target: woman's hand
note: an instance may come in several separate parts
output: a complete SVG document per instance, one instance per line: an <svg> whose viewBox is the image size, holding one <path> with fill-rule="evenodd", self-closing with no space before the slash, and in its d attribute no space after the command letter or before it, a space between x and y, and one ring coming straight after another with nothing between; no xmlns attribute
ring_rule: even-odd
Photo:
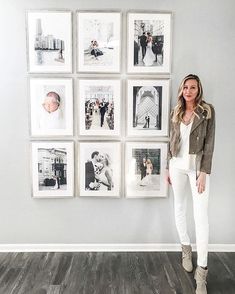
<svg viewBox="0 0 235 294"><path fill-rule="evenodd" d="M196 184L196 185L198 189L198 193L200 193L200 194L204 192L205 191L206 181L206 173L204 172L200 172L200 173L197 179Z"/></svg>
<svg viewBox="0 0 235 294"><path fill-rule="evenodd" d="M172 184L171 181L169 173L169 171L170 170L166 169L165 176L167 183L171 185Z"/></svg>

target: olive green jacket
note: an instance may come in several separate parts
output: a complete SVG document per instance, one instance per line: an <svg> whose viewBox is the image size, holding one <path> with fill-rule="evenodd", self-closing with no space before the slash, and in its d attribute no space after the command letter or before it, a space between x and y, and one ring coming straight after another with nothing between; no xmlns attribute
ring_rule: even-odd
<svg viewBox="0 0 235 294"><path fill-rule="evenodd" d="M215 132L215 112L213 107L210 103L209 105L211 108L211 119L206 119L207 112L202 110L198 106L194 112L199 116L195 116L193 122L191 129L189 143L189 154L196 154L196 170L204 172L208 174L211 174L212 158L214 148ZM179 151L180 141L180 123L173 123L172 120L173 111L171 112L170 129L170 140L168 145L167 168L169 167L169 161L172 157L176 157Z"/></svg>

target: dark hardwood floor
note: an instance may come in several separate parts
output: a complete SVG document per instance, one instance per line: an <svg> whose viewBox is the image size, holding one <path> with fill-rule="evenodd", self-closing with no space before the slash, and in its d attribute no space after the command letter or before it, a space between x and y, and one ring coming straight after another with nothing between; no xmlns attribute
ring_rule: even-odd
<svg viewBox="0 0 235 294"><path fill-rule="evenodd" d="M0 294L114 294L188 294L195 293L195 283L193 277L193 273L189 274L184 271L181 266L181 252L113 252L98 252L96 253L0 253ZM235 253L209 253L208 294L235 294ZM193 253L194 264L196 261L196 254Z"/></svg>

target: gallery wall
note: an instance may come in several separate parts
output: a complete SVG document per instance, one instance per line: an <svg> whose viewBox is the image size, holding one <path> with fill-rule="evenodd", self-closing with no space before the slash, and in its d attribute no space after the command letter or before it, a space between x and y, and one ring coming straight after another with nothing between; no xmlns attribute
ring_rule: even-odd
<svg viewBox="0 0 235 294"><path fill-rule="evenodd" d="M123 53L121 74L116 76L123 80L131 77L125 72L126 58L125 51L126 29L126 14L127 10L171 11L173 15L171 84L171 107L175 105L178 86L182 78L190 72L200 75L204 87L205 99L216 107L216 142L211 180L210 204L209 208L210 222L210 244L235 244L234 217L233 211L235 204L234 182L235 164L233 153L235 147L234 132L234 111L233 86L235 74L235 64L233 60L235 45L234 29L235 21L233 14L235 4L233 0L217 1L201 1L160 1L156 0L138 1L86 1L10 1L1 0L0 21L1 44L0 49L0 93L1 105L0 114L1 144L0 161L1 165L0 174L1 191L0 196L0 244L39 243L73 243L85 244L102 243L178 243L173 212L173 195L170 189L168 198L142 199L126 199L122 194L120 198L106 198L76 197L68 199L35 199L31 197L30 144L29 121L29 92L26 51L25 11L29 9L68 9L74 12L78 9L86 10L109 9L116 9L123 12ZM75 49L74 51L74 72L65 76L74 78L74 84L79 76L75 71ZM189 229L194 242L194 231L192 218L190 217ZM75 135L72 139L77 147L77 128L75 128ZM189 199L189 217L192 216L192 203Z"/></svg>

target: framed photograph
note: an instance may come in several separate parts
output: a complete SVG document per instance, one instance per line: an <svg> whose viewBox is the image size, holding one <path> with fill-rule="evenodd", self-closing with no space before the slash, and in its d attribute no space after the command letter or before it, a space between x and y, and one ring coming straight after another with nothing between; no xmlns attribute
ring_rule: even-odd
<svg viewBox="0 0 235 294"><path fill-rule="evenodd" d="M68 197L73 196L74 192L74 147L73 142L60 142L32 142L31 148L32 152L32 191L33 197L45 198Z"/></svg>
<svg viewBox="0 0 235 294"><path fill-rule="evenodd" d="M120 33L121 25L121 12L101 12L79 11L77 14L77 36L78 66L77 71L82 72L120 72L120 59L121 37Z"/></svg>
<svg viewBox="0 0 235 294"><path fill-rule="evenodd" d="M165 166L167 155L167 143L144 143L126 142L125 167L125 175L126 197L134 198L161 197L167 197L167 184L165 178Z"/></svg>
<svg viewBox="0 0 235 294"><path fill-rule="evenodd" d="M128 15L127 43L128 47L127 51L128 53L128 62L127 69L128 73L155 73L153 74L162 73L170 73L171 58L171 13L134 13L130 12Z"/></svg>
<svg viewBox="0 0 235 294"><path fill-rule="evenodd" d="M109 143L107 142L85 142L80 144L80 153L79 157L80 163L80 196L102 196L119 197L120 191L121 158L121 154L120 143L116 142Z"/></svg>
<svg viewBox="0 0 235 294"><path fill-rule="evenodd" d="M79 80L79 100L80 108L79 106L80 129L80 135L105 136L116 136L120 135L120 98L121 93L120 86L120 80L110 80L90 79L88 80Z"/></svg>
<svg viewBox="0 0 235 294"><path fill-rule="evenodd" d="M48 136L73 135L73 87L72 78L30 78L30 94L31 116L31 134L37 136L37 135L44 136Z"/></svg>
<svg viewBox="0 0 235 294"><path fill-rule="evenodd" d="M160 80L156 79L148 80L143 79L141 80L128 80L127 87L127 113L127 136L139 136L143 137L156 136L168 136L169 98L169 80Z"/></svg>
<svg viewBox="0 0 235 294"><path fill-rule="evenodd" d="M28 58L28 71L31 73L51 73L72 72L72 12L68 11L51 11L44 10L40 11L27 11L27 36Z"/></svg>

